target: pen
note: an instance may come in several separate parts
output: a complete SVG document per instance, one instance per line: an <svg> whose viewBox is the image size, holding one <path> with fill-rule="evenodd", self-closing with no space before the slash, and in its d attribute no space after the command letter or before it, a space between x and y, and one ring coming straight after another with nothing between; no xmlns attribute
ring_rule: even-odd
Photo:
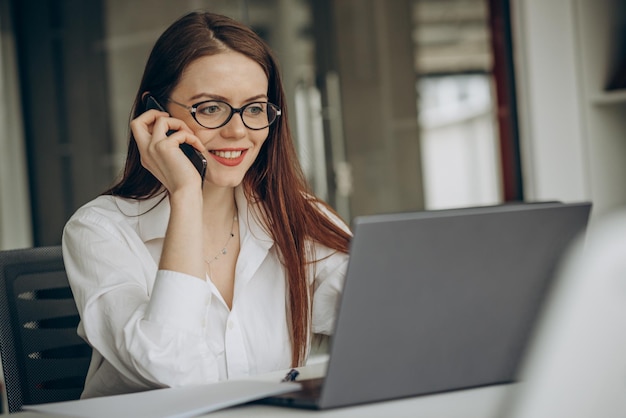
<svg viewBox="0 0 626 418"><path fill-rule="evenodd" d="M291 369L281 381L282 382L291 382L295 381L298 375L299 375L299 371L295 369Z"/></svg>

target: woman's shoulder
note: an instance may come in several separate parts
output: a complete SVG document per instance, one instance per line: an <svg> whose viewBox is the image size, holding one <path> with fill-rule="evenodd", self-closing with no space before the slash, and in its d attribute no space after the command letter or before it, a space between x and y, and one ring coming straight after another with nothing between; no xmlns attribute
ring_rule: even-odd
<svg viewBox="0 0 626 418"><path fill-rule="evenodd" d="M312 195L308 194L305 197L309 202L312 205L324 216L332 221L336 225L341 228L349 234L351 234L350 228L347 222L328 204L322 200Z"/></svg>
<svg viewBox="0 0 626 418"><path fill-rule="evenodd" d="M155 208L164 200L164 196L159 196L147 199L137 199L125 198L109 195L100 195L77 209L70 219L70 222L75 220L100 219L106 219L113 222L130 222L149 212Z"/></svg>

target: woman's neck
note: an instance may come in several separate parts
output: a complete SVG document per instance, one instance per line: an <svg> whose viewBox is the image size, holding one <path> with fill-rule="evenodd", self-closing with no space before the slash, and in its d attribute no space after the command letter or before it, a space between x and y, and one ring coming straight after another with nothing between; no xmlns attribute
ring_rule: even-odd
<svg viewBox="0 0 626 418"><path fill-rule="evenodd" d="M203 223L207 226L218 225L222 225L225 223L230 223L237 211L235 200L235 189L230 187L226 188L207 188L203 192Z"/></svg>

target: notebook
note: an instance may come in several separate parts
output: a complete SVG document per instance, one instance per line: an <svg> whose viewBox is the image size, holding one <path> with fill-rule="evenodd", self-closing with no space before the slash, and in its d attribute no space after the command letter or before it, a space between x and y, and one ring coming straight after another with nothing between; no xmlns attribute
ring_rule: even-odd
<svg viewBox="0 0 626 418"><path fill-rule="evenodd" d="M575 237L584 232L592 204L584 202L568 204L555 203L511 204L497 206L356 217L354 221L349 264L330 350L326 378L301 382L303 390L263 399L262 403L302 408L325 409L510 382L514 381L525 345L560 258Z"/></svg>

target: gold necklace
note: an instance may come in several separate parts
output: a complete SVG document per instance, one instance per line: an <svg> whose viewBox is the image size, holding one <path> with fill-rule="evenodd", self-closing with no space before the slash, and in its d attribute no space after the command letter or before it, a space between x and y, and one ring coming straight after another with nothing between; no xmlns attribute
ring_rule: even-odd
<svg viewBox="0 0 626 418"><path fill-rule="evenodd" d="M231 230L227 239L222 249L212 258L210 260L204 259L205 262L208 266L210 270L210 264L215 261L219 259L221 255L226 255L227 253L227 247L232 238L235 236L234 231L235 223L237 220L237 213L235 210L235 215L233 216L233 220L231 226Z"/></svg>

